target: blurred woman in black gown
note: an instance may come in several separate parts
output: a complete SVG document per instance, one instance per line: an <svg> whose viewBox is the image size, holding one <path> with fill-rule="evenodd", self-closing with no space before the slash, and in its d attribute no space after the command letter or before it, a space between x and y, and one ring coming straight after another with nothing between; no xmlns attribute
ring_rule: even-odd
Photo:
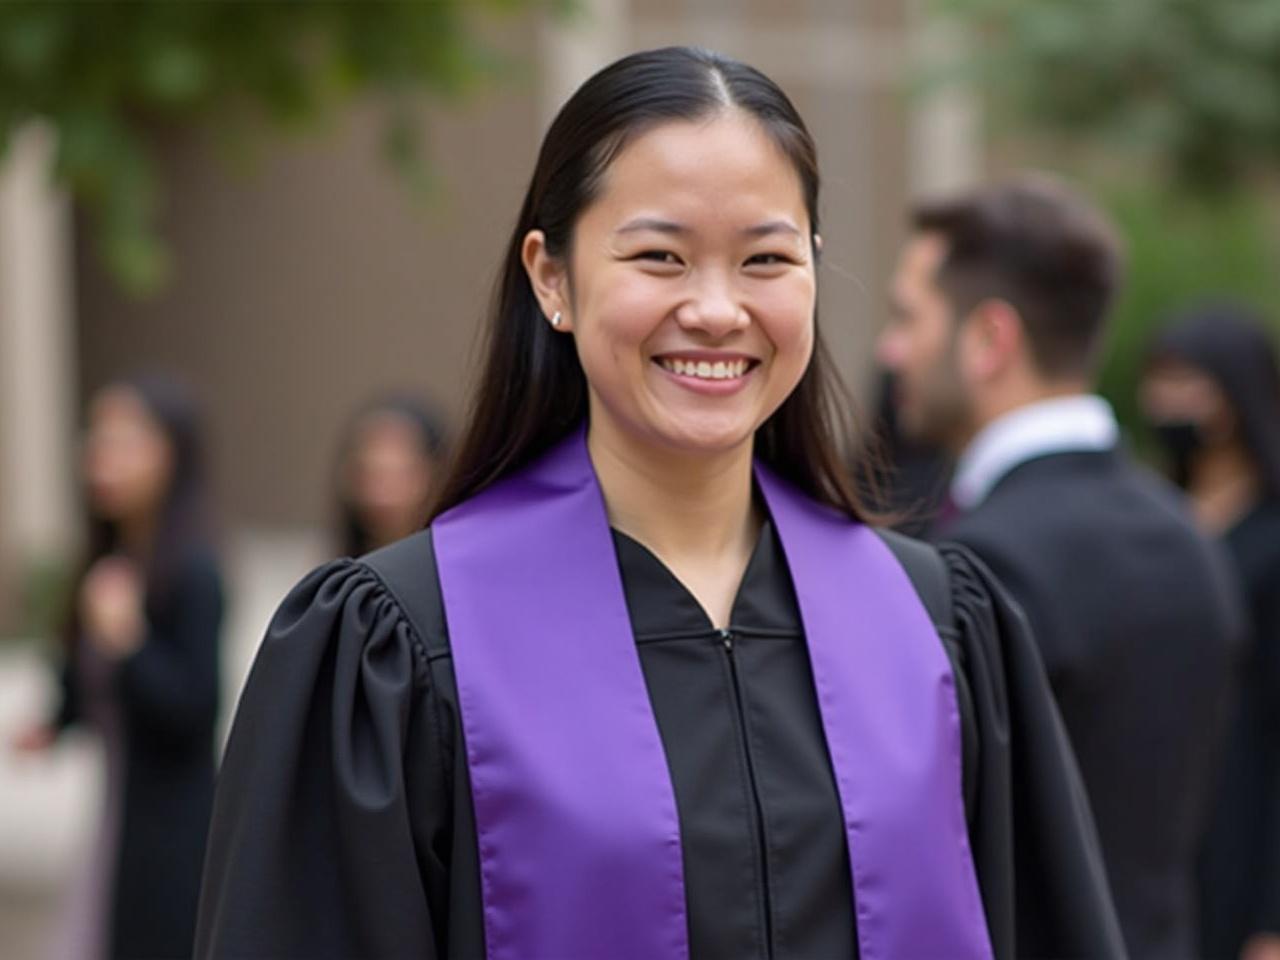
<svg viewBox="0 0 1280 960"><path fill-rule="evenodd" d="M218 704L218 639L223 607L221 579L208 532L199 421L193 400L179 384L162 378L137 378L108 385L91 400L83 466L90 521L87 551L68 618L61 704L55 717L21 736L16 746L32 752L49 746L66 727L84 723L103 739L106 763L106 799L89 864L75 885L60 935L59 954L77 960L190 956L204 843L213 796L215 723Z"/></svg>
<svg viewBox="0 0 1280 960"><path fill-rule="evenodd" d="M1238 568L1251 616L1251 646L1242 654L1238 697L1216 798L1210 812L1202 859L1202 941L1207 958L1280 959L1280 755L1275 738L1280 729L1280 381L1274 348L1262 324L1247 312L1231 305L1199 308L1174 322L1158 339L1141 389L1144 412L1165 449L1172 475L1189 493L1202 526L1222 538Z"/></svg>

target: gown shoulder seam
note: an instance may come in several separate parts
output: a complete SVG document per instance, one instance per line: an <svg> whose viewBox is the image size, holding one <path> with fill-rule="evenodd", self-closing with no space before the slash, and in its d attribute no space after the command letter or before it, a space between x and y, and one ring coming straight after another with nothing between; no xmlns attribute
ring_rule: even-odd
<svg viewBox="0 0 1280 960"><path fill-rule="evenodd" d="M400 620L406 625L413 657L415 686L424 686L428 675L427 665L429 658L427 646L412 618L408 615L406 607L394 589L376 569L362 559L356 559L352 561L378 583L389 600L394 606Z"/></svg>
<svg viewBox="0 0 1280 960"><path fill-rule="evenodd" d="M426 721L430 736L435 745L435 753L438 760L438 771L451 796L453 792L453 773L444 760L448 746L439 698L431 694L431 674L430 661L440 657L429 650L408 605L404 603L394 588L375 566L362 558L354 561L380 584L391 602L395 606L401 621L406 625L413 655L414 685L417 689L428 691L428 708L426 712Z"/></svg>

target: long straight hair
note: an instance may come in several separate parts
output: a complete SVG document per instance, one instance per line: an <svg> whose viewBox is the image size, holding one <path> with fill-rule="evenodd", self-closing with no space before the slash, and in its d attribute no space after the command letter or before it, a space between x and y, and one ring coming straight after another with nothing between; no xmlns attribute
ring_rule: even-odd
<svg viewBox="0 0 1280 960"><path fill-rule="evenodd" d="M815 143L792 103L774 82L750 66L699 48L669 47L626 56L589 78L560 110L546 134L496 283L485 329L483 369L457 452L430 512L431 520L531 461L583 422L588 412L588 387L571 339L548 328L522 262L522 244L529 230L542 230L550 256L567 257L578 218L596 198L606 168L631 139L664 122L698 120L728 109L742 110L756 119L792 164L800 180L813 237L818 233L819 176ZM813 357L793 392L756 432L756 456L815 499L859 520L869 516L843 449L852 438L852 400L835 369L820 331L816 330Z"/></svg>

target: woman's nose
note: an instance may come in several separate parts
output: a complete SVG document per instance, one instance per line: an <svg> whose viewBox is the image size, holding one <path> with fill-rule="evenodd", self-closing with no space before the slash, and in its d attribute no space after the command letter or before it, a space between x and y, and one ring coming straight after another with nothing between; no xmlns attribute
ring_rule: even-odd
<svg viewBox="0 0 1280 960"><path fill-rule="evenodd" d="M714 338L722 337L749 324L749 313L736 295L731 283L722 278L706 278L676 313L677 320L683 327L701 330Z"/></svg>

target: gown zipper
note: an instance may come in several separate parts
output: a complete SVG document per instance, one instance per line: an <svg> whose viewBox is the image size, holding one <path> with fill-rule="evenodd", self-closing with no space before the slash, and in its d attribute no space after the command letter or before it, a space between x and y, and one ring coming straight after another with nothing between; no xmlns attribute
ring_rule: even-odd
<svg viewBox="0 0 1280 960"><path fill-rule="evenodd" d="M760 853L759 891L764 918L765 955L770 958L774 957L773 940L773 922L769 880L769 863L765 829L765 819L748 735L741 683L734 653L736 636L732 630L720 627L717 631L717 637L724 651L731 679L732 693L755 818L758 845Z"/></svg>

